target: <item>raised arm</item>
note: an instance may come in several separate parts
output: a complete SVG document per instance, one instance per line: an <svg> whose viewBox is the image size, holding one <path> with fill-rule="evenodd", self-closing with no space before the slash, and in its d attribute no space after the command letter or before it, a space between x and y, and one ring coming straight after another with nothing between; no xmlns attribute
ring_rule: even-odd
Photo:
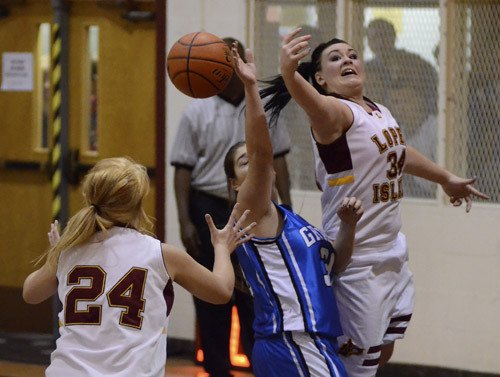
<svg viewBox="0 0 500 377"><path fill-rule="evenodd" d="M272 207L271 199L275 176L273 164L273 151L266 116L257 84L256 71L253 54L250 50L246 50L247 64L242 60L234 44L232 50L235 63L235 71L242 81L245 89L245 138L248 162L248 169L246 177L238 192L238 200L241 210L252 209L247 221L258 221L269 212Z"/></svg>
<svg viewBox="0 0 500 377"><path fill-rule="evenodd" d="M307 114L316 139L319 143L329 144L339 137L342 133L346 131L351 124L353 119L352 113L347 106L334 97L320 94L297 70L300 61L306 57L310 51L309 43L310 35L297 36L300 32L302 28L297 28L288 35L284 37L280 55L280 67L282 76L289 93L292 97Z"/></svg>

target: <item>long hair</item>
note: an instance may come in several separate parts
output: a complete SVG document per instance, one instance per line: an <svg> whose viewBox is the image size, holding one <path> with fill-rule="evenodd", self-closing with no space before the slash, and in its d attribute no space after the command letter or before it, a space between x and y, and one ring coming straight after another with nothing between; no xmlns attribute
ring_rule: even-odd
<svg viewBox="0 0 500 377"><path fill-rule="evenodd" d="M224 170L226 175L227 185L230 207L234 206L236 202L236 197L237 195L235 191L231 186L231 179L237 178L236 177L234 165L234 160L236 151L242 146L246 143L242 141L233 145L228 151L224 159Z"/></svg>
<svg viewBox="0 0 500 377"><path fill-rule="evenodd" d="M98 231L104 231L116 225L135 229L140 232L151 234L152 223L143 207L143 201L149 191L149 178L145 167L126 157L102 159L88 172L83 181L82 186L83 197L86 205L71 217L58 243L49 249L46 254L47 260L50 266L56 267L60 253L84 243Z"/></svg>
<svg viewBox="0 0 500 377"><path fill-rule="evenodd" d="M266 85L263 89L260 90L260 96L267 99L264 106L265 111L270 114L270 123L274 124L277 120L282 109L287 105L291 98L291 96L287 88L281 75L277 75L269 79L260 81ZM321 55L325 49L332 45L340 43L348 43L338 38L334 38L326 42L319 44L312 52L310 62L301 62L296 70L320 93L323 94L329 94L335 96L339 96L334 93L326 93L324 89L315 81L315 73L321 70Z"/></svg>

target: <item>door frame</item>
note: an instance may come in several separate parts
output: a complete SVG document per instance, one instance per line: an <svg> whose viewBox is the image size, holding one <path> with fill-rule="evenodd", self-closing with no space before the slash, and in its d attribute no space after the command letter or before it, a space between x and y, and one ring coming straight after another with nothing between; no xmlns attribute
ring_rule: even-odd
<svg viewBox="0 0 500 377"><path fill-rule="evenodd" d="M155 147L156 155L155 168L156 176L155 183L156 187L155 208L155 233L161 242L165 242L166 227L165 218L166 186L165 182L166 176L166 62L166 40L167 42L166 15L167 9L166 0L156 0L155 20L156 30L156 97L155 101L156 105L156 128Z"/></svg>

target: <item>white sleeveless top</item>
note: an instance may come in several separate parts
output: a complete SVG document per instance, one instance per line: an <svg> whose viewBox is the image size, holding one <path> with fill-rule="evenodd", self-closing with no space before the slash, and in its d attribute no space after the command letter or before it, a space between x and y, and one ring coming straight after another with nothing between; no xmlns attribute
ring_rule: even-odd
<svg viewBox="0 0 500 377"><path fill-rule="evenodd" d="M94 235L89 242L62 253L58 262L57 276L59 284L58 294L64 308L59 314L60 334L55 351L51 354L51 363L45 373L49 377L111 376L116 377L163 377L165 372L166 352L166 333L173 296L172 285L163 260L160 241L131 229L115 227L106 232Z"/></svg>
<svg viewBox="0 0 500 377"><path fill-rule="evenodd" d="M362 201L365 211L356 228L355 245L356 250L377 248L394 243L401 226L399 204L403 194L402 179L406 147L404 138L399 127L387 108L377 103L379 110L374 110L371 115L359 105L347 100L340 100L351 108L354 118L353 123L346 133L329 145L322 145L314 142L314 152L316 167L316 179L323 192L321 196L323 227L329 238L335 239L339 229L340 220L336 212L344 197L355 196Z"/></svg>

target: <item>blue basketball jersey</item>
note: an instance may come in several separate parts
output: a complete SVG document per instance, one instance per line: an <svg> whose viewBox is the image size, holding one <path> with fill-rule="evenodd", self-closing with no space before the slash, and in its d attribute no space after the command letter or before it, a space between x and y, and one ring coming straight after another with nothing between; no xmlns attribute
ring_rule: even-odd
<svg viewBox="0 0 500 377"><path fill-rule="evenodd" d="M253 325L256 337L265 337L287 331L298 331L336 337L342 334L337 306L332 288L333 274L334 250L331 244L320 231L298 215L283 206L277 205L277 209L283 214L284 222L281 234L275 238L255 238L237 248L236 252L244 275L254 298L255 320Z"/></svg>

